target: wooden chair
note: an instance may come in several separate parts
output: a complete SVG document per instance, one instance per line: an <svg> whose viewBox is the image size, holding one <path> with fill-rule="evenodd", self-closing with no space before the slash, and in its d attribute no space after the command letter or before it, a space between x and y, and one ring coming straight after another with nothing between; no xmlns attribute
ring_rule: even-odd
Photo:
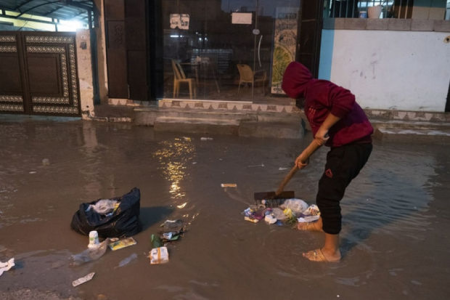
<svg viewBox="0 0 450 300"><path fill-rule="evenodd" d="M265 93L265 82L267 78L266 72L263 70L259 70L261 71L254 72L249 65L245 64L237 64L237 66L240 76L238 89L238 93L239 95L240 88L243 83L251 83L252 85L252 96L255 83L259 83L262 82L263 92L264 95Z"/></svg>
<svg viewBox="0 0 450 300"><path fill-rule="evenodd" d="M180 64L174 60L172 60L172 66L174 74L174 76L173 98L174 98L178 97L181 83L188 83L189 87L190 100L191 100L194 93L194 98L196 98L196 90L195 79L193 78L187 78Z"/></svg>

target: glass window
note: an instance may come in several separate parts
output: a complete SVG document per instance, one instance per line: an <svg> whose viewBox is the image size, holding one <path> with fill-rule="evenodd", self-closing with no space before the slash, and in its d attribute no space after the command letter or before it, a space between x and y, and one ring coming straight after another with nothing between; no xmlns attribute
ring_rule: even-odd
<svg viewBox="0 0 450 300"><path fill-rule="evenodd" d="M257 100L283 95L280 84L285 69L288 63L295 60L300 0L162 0L164 75L164 98L184 98L215 100Z"/></svg>

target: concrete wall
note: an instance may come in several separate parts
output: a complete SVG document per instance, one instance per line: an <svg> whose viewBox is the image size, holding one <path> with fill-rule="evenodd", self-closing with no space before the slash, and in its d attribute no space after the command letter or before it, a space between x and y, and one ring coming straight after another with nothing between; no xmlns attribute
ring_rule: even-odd
<svg viewBox="0 0 450 300"><path fill-rule="evenodd" d="M378 109L393 109L400 110L444 112L450 81L450 44L446 40L450 33L430 31L422 32L413 31L371 30L323 30L319 78L330 80L337 84L349 89L356 95L358 101L363 108Z"/></svg>
<svg viewBox="0 0 450 300"><path fill-rule="evenodd" d="M78 30L76 34L77 60L78 74L79 80L80 98L81 110L83 118L87 118L93 114L94 108L94 97L93 86L92 67L91 50L90 35L89 30Z"/></svg>
<svg viewBox="0 0 450 300"><path fill-rule="evenodd" d="M415 0L412 15L412 19L419 19L440 20L444 20L446 11L446 0Z"/></svg>
<svg viewBox="0 0 450 300"><path fill-rule="evenodd" d="M97 43L97 59L98 75L99 91L100 103L104 104L108 103L108 87L107 74L106 51L106 45L104 19L104 0L94 0L95 7L98 13L98 23L99 27L95 28Z"/></svg>

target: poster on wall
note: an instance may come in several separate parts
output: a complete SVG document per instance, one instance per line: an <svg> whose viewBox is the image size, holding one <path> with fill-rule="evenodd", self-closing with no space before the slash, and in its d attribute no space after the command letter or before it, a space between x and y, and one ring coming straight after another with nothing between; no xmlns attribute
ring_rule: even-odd
<svg viewBox="0 0 450 300"><path fill-rule="evenodd" d="M252 24L252 13L232 13L232 24Z"/></svg>
<svg viewBox="0 0 450 300"><path fill-rule="evenodd" d="M298 18L299 7L276 7L276 17L275 21L272 63L271 94L285 94L281 87L282 79L286 68L290 62L294 61L296 53L296 49Z"/></svg>
<svg viewBox="0 0 450 300"><path fill-rule="evenodd" d="M170 14L170 28L173 29L177 28L177 27L182 30L189 30L189 26L190 18L189 14Z"/></svg>

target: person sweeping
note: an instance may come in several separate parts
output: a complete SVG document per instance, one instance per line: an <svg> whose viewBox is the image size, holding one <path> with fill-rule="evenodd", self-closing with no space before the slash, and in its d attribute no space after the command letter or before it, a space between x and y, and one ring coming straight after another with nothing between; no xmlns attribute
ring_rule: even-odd
<svg viewBox="0 0 450 300"><path fill-rule="evenodd" d="M341 222L342 218L340 203L350 182L355 178L366 163L372 151L372 138L373 128L365 113L355 100L355 96L350 91L327 80L314 79L310 71L302 64L298 62L291 62L286 69L283 77L282 88L289 97L302 100L304 111L312 130L314 138L311 144L324 145L330 147L327 157L324 172L319 181L316 203L320 210L321 216L317 222L311 223L298 223L297 229L301 230L322 231L325 235L325 240L322 248L303 253L303 256L312 261L325 262L336 262L341 260L341 253L339 247L339 234L341 230ZM301 169L307 166L309 156L305 149L295 160L296 166Z"/></svg>

